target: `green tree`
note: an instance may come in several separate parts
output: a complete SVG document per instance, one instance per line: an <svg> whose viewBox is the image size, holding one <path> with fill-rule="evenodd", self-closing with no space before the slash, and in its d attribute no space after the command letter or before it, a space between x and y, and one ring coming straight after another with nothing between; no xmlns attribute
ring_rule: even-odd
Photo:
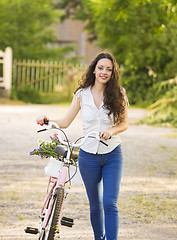
<svg viewBox="0 0 177 240"><path fill-rule="evenodd" d="M58 59L62 58L67 53L73 50L73 46L60 48L58 47L53 47L57 40L54 30L51 26L56 23L58 23L61 16L61 11L56 9L54 3L53 5L53 0L1 0L0 3L0 49L3 50L8 46L12 47L13 51L14 58L31 58L35 59L40 58L47 58Z"/></svg>
<svg viewBox="0 0 177 240"><path fill-rule="evenodd" d="M122 67L122 84L127 90L131 104L138 102L157 98L153 89L154 85L168 79L173 78L177 75L176 65L177 67L177 47L176 43L177 35L177 29L176 25L177 17L177 0L122 0L107 0L103 1L99 0L61 0L59 6L66 9L66 15L68 16L72 15L77 19L84 21L86 25L86 31L89 33L91 41L93 38L101 48L110 50L116 58L118 62Z"/></svg>

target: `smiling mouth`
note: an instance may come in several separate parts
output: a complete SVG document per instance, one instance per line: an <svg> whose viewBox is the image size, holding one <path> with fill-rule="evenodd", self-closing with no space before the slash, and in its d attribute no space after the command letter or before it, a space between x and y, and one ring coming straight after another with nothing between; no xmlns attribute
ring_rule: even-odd
<svg viewBox="0 0 177 240"><path fill-rule="evenodd" d="M100 76L101 78L105 80L106 79L108 78L105 76Z"/></svg>

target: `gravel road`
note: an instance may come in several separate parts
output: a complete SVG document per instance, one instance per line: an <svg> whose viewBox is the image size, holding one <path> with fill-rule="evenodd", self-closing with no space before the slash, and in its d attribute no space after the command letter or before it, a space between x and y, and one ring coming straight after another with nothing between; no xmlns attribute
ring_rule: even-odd
<svg viewBox="0 0 177 240"><path fill-rule="evenodd" d="M121 134L124 159L124 171L122 181L119 201L120 221L119 240L176 240L177 236L177 130L173 129L149 126L136 124L137 121L145 116L146 112L140 109L129 109L129 129L125 132ZM0 182L1 186L0 191L0 239L7 240L16 240L37 239L37 235L29 235L24 233L24 227L29 226L38 227L39 221L39 214L44 198L46 185L48 179L43 170L48 160L33 156L29 156L29 152L38 146L38 138L49 140L48 133L35 134L39 127L35 122L37 116L44 113L51 118L55 118L63 115L67 111L67 107L62 106L44 105L19 105L15 106L7 105L0 105ZM61 227L61 239L70 240L89 240L93 239L92 231L89 219L89 209L84 187L73 185L69 192L65 205L64 215L75 218L75 224L73 228ZM75 140L83 134L79 115L66 131L70 140Z"/></svg>

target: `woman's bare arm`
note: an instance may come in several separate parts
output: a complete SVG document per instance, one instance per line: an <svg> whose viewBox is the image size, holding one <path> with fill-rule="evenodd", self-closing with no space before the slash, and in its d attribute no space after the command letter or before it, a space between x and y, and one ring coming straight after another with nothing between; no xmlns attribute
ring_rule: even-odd
<svg viewBox="0 0 177 240"><path fill-rule="evenodd" d="M61 128L67 128L72 122L78 113L80 109L80 98L78 98L78 97L74 95L72 102L66 114L61 118L56 120L50 119L49 120L53 122L56 122L59 126ZM36 123L43 125L44 123L44 119L47 117L44 115L39 116L36 120L38 122Z"/></svg>

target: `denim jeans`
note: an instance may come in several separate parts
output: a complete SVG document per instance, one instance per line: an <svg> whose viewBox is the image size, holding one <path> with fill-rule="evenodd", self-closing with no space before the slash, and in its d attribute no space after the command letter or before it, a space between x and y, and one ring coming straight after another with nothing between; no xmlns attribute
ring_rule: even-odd
<svg viewBox="0 0 177 240"><path fill-rule="evenodd" d="M118 206L118 197L121 178L122 175L123 159L121 148L119 144L112 152L105 154L94 154L88 153L80 149L79 158L79 166L80 170L85 186L90 206L90 217L92 226L94 233L95 240L117 240L118 236L119 217Z"/></svg>

